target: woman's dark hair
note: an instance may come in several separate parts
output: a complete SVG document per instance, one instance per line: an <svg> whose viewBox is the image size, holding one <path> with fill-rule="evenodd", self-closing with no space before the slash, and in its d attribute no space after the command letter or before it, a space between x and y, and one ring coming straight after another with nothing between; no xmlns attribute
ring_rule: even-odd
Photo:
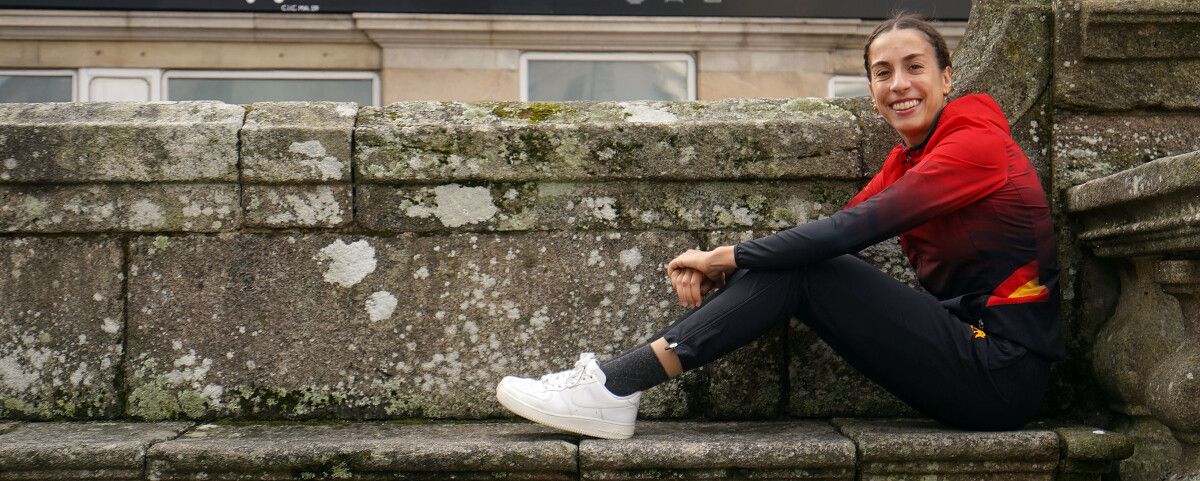
<svg viewBox="0 0 1200 481"><path fill-rule="evenodd" d="M869 49L878 36L891 31L903 29L914 29L923 33L933 48L935 53L939 70L943 70L951 65L949 49L942 35L934 28L932 24L919 15L908 13L900 13L878 25L868 38L864 47L863 59L867 77L870 78Z"/></svg>

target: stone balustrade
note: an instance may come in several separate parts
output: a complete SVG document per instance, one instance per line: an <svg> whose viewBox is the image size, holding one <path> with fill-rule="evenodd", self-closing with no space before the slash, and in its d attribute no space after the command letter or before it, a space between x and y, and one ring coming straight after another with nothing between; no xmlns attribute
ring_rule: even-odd
<svg viewBox="0 0 1200 481"><path fill-rule="evenodd" d="M1160 463L1157 470L1177 479L1195 479L1200 473L1200 381L1196 380L1200 364L1200 278L1200 151L1160 159L1071 188L1068 192L1067 208L1080 222L1079 238L1096 256L1120 260L1124 266L1121 300L1113 317L1098 335L1094 358L1096 374L1114 400L1114 408L1133 418L1132 428L1144 452L1142 458ZM1165 437L1165 426L1175 439Z"/></svg>

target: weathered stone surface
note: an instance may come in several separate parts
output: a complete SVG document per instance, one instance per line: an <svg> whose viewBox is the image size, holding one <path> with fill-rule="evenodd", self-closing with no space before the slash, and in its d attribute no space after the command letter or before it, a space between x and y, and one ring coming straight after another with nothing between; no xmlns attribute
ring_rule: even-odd
<svg viewBox="0 0 1200 481"><path fill-rule="evenodd" d="M997 101L1011 122L1023 116L1033 107L1049 84L1053 19L1049 2L1045 0L978 0L973 2L972 11L964 37L954 52L954 97L970 93L987 93Z"/></svg>
<svg viewBox="0 0 1200 481"><path fill-rule="evenodd" d="M242 181L251 182L300 182L351 181L351 139L358 107L352 103L320 102L268 102L249 104L244 126L241 130Z"/></svg>
<svg viewBox="0 0 1200 481"><path fill-rule="evenodd" d="M661 264L696 242L686 235L651 232L634 234L582 233L380 238L335 235L141 238L131 244L128 349L128 414L142 418L158 419L212 415L266 418L357 417L413 417L472 418L508 415L494 400L494 385L504 374L537 375L570 367L579 351L595 351L602 360L640 342L683 312L673 304ZM689 376L647 392L642 411L646 417L681 416L694 412Z"/></svg>
<svg viewBox="0 0 1200 481"><path fill-rule="evenodd" d="M1200 150L1200 116L1192 115L1157 116L1153 115L1056 115L1054 131L1055 184L1061 190L1131 168L1156 159Z"/></svg>
<svg viewBox="0 0 1200 481"><path fill-rule="evenodd" d="M641 422L633 439L620 440L583 439L579 445L580 479L589 480L699 479L854 479L855 446L825 423L812 421L789 421L785 422L754 422L720 423L680 422L665 423Z"/></svg>
<svg viewBox="0 0 1200 481"><path fill-rule="evenodd" d="M1100 480L1099 476L1113 471L1117 462L1131 456L1133 452L1133 445L1128 438L1116 432L1081 426L1062 426L1053 429L1060 439L1060 448L1061 458L1059 468L1059 477L1067 479L1091 479Z"/></svg>
<svg viewBox="0 0 1200 481"><path fill-rule="evenodd" d="M145 454L147 448L154 443L172 439L190 427L191 423L131 423L94 422L90 423L28 423L12 432L0 436L0 478L7 481L38 479L73 480L142 480Z"/></svg>
<svg viewBox="0 0 1200 481"><path fill-rule="evenodd" d="M150 479L169 480L219 479L497 479L534 480L543 481L576 479L576 449L571 436L528 423L410 424L357 423L346 425L201 425L178 439L152 446L147 454L147 473Z"/></svg>
<svg viewBox="0 0 1200 481"><path fill-rule="evenodd" d="M1128 2L1109 0L1087 0L1087 7L1082 13L1082 53L1086 58L1109 59L1133 59L1160 58L1164 59L1197 58L1200 53L1190 46L1200 44L1200 8L1193 2L1185 0L1164 0L1148 2Z"/></svg>
<svg viewBox="0 0 1200 481"><path fill-rule="evenodd" d="M242 191L242 204L244 208L244 225L248 227L287 228L322 227L339 227L350 223L353 217L352 196L352 187L348 185L244 185Z"/></svg>
<svg viewBox="0 0 1200 481"><path fill-rule="evenodd" d="M173 231L206 232L228 231L238 228L240 221L237 184L98 184L92 185L33 186L25 185L0 186L0 231L37 233L136 232L158 232Z"/></svg>
<svg viewBox="0 0 1200 481"><path fill-rule="evenodd" d="M1119 417L1113 429L1128 437L1134 447L1133 455L1119 462L1119 480L1162 480L1179 461L1182 453L1180 444L1171 434L1169 429L1150 415L1128 417Z"/></svg>
<svg viewBox="0 0 1200 481"><path fill-rule="evenodd" d="M872 177L881 170L883 164L890 151L900 142L900 138L896 132L879 113L875 111L869 97L842 99L830 99L829 101L851 112L856 117L861 133L859 150L863 167L863 185Z"/></svg>
<svg viewBox="0 0 1200 481"><path fill-rule="evenodd" d="M117 415L119 408L114 383L122 352L123 307L122 294L122 246L115 240L58 237L54 238L0 238L0 418L54 419L59 418L103 418Z"/></svg>
<svg viewBox="0 0 1200 481"><path fill-rule="evenodd" d="M1192 30L1200 13L1200 6L1190 0L1166 0L1150 2L1127 2L1116 0L1055 0L1055 57L1054 70L1055 98L1058 105L1080 110L1123 110L1146 109L1192 110L1200 106L1200 93L1194 87L1194 80L1200 72L1200 62L1190 47L1196 34Z"/></svg>
<svg viewBox="0 0 1200 481"><path fill-rule="evenodd" d="M506 230L612 229L629 230L682 230L746 228L781 229L829 214L841 207L856 192L852 184L841 182L801 182L717 183L659 183L637 182L602 183L504 183L475 186L455 184L422 187L360 186L357 211L360 225L373 231Z"/></svg>
<svg viewBox="0 0 1200 481"><path fill-rule="evenodd" d="M949 430L930 420L906 419L884 420L836 419L832 422L844 434L852 439L858 447L858 467L860 480L897 480L919 478L923 479L1002 480L1053 480L1059 456L1058 436L1051 430L1034 430L998 432L978 432Z"/></svg>
<svg viewBox="0 0 1200 481"><path fill-rule="evenodd" d="M1067 193L1067 208L1083 224L1078 239L1093 248L1097 255L1129 257L1200 251L1200 151L1161 159L1071 188Z"/></svg>
<svg viewBox="0 0 1200 481"><path fill-rule="evenodd" d="M139 182L162 181L235 181L237 177L237 133L244 116L243 107L216 102L189 102L167 103L90 102L78 103L0 104L0 182L53 182L120 181Z"/></svg>
<svg viewBox="0 0 1200 481"><path fill-rule="evenodd" d="M14 430L21 425L21 423L8 421L0 421L0 435Z"/></svg>
<svg viewBox="0 0 1200 481"><path fill-rule="evenodd" d="M655 178L701 180L804 178L811 177L855 179L860 176L857 153L859 132L854 116L831 103L812 99L786 100L739 100L678 103L656 102L605 103L399 103L383 108L362 108L355 134L356 178L364 182L490 180L494 181L636 179Z"/></svg>

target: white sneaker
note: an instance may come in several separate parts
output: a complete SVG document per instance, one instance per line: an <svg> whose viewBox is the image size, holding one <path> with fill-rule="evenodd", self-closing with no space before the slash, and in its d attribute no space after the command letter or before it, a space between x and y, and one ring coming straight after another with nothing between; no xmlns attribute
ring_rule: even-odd
<svg viewBox="0 0 1200 481"><path fill-rule="evenodd" d="M619 398L605 388L605 375L600 369L592 353L582 353L573 369L545 375L538 379L522 378L511 376L504 377L497 386L497 398L502 405L517 415L549 427L594 437L612 439L625 439L633 436L641 392Z"/></svg>

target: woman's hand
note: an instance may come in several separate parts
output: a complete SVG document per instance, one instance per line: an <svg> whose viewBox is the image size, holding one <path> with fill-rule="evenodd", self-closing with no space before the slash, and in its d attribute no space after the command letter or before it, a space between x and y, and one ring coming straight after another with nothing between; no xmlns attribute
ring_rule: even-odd
<svg viewBox="0 0 1200 481"><path fill-rule="evenodd" d="M723 279L725 274L732 272L736 267L734 259L732 246L723 246L711 251L705 251L690 249L673 259L667 266L668 274L680 269L691 269L697 271L711 281L716 282Z"/></svg>
<svg viewBox="0 0 1200 481"><path fill-rule="evenodd" d="M680 303L685 307L697 307L701 304L703 296L713 289L724 286L725 275L736 268L733 257L733 250L731 246L724 246L711 251L689 250L677 257L668 264L667 273L680 299Z"/></svg>
<svg viewBox="0 0 1200 481"><path fill-rule="evenodd" d="M695 269L683 268L667 273L679 298L680 305L686 308L700 307L704 296L716 288L724 287L724 278L717 282L709 279Z"/></svg>

